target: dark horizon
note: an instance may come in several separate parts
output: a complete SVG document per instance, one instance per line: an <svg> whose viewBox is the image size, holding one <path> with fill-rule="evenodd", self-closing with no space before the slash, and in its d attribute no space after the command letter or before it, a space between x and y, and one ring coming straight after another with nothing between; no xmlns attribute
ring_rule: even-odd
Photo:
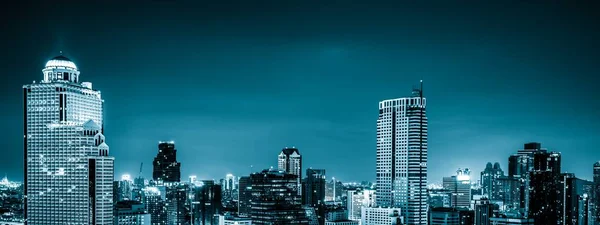
<svg viewBox="0 0 600 225"><path fill-rule="evenodd" d="M2 87L2 140L6 149L0 160L0 173L5 172L11 180L22 180L22 85L43 79L41 71L46 61L62 52L81 69L81 81L90 81L103 95L106 142L115 158L115 179L126 173L136 177L142 161L144 177L149 178L160 141L175 141L183 181L193 174L200 179L219 179L230 173L239 176L250 174L250 164L257 172L275 165L281 148L295 146L303 156L303 168L325 169L329 180L333 176L342 181L375 181L375 167L377 104L382 100L410 96L413 86L423 80L429 120L429 183L440 183L443 176L450 176L459 168L469 167L478 179L487 162L499 162L506 174L508 157L529 142L540 142L545 149L562 152L563 172L572 172L581 178L592 179L592 165L600 159L600 151L596 151L600 130L599 72L600 31L596 28L599 20L597 3L536 3L440 2L434 5L414 2L376 2L368 3L328 2L311 3L264 1L259 3L233 2L229 4L168 1L134 2L111 4L55 1L3 8L4 56L0 63L7 72Z"/></svg>

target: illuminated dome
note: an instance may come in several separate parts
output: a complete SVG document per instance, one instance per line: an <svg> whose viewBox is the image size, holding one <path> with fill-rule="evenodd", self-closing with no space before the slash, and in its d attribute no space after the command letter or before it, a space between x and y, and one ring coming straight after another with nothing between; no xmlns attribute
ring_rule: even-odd
<svg viewBox="0 0 600 225"><path fill-rule="evenodd" d="M64 56L60 55L53 58L47 62L45 67L47 68L51 67L50 68L54 67L56 68L63 67L71 69L77 70L75 63L74 63L68 58Z"/></svg>

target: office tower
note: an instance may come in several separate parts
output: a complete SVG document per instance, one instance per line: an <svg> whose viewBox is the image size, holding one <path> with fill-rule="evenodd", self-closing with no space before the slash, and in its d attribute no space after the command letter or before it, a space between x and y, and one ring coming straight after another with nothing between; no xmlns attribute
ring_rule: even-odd
<svg viewBox="0 0 600 225"><path fill-rule="evenodd" d="M369 207L363 207L361 214L361 220L360 225L400 225L404 224L403 219L400 208L391 208Z"/></svg>
<svg viewBox="0 0 600 225"><path fill-rule="evenodd" d="M237 183L236 177L232 174L227 174L225 180L225 181L222 187L225 190L232 191L237 189L238 181Z"/></svg>
<svg viewBox="0 0 600 225"><path fill-rule="evenodd" d="M212 180L203 180L193 187L192 186L193 196L192 212L193 216L193 224L202 225L215 225L219 222L215 219L215 215L220 214L222 210L221 193L222 189L221 185L217 184Z"/></svg>
<svg viewBox="0 0 600 225"><path fill-rule="evenodd" d="M520 205L522 208L518 209L526 215L529 213L530 192L528 191L530 187L530 173L534 167L534 154L538 152L547 152L547 150L542 148L540 143L532 142L524 144L524 148L517 151L517 153L509 157L509 171L508 175L509 177L518 179L521 183L520 185L520 189L522 193L521 198L522 204Z"/></svg>
<svg viewBox="0 0 600 225"><path fill-rule="evenodd" d="M298 149L294 147L291 148L285 147L281 152L278 157L278 169L297 176L298 195L302 195L301 187L302 173L302 157L300 154Z"/></svg>
<svg viewBox="0 0 600 225"><path fill-rule="evenodd" d="M146 206L146 211L150 214L151 218L151 225L166 225L168 217L167 212L167 206L165 200L165 194L164 190L162 191L157 187L147 187L142 190L144 202L145 208Z"/></svg>
<svg viewBox="0 0 600 225"><path fill-rule="evenodd" d="M251 199L252 195L251 190L252 186L251 185L251 180L249 176L243 176L239 178L238 194L239 198L238 203L238 214L244 216L249 216L251 208Z"/></svg>
<svg viewBox="0 0 600 225"><path fill-rule="evenodd" d="M504 176L504 172L500 167L500 165L497 161L492 167L492 163L488 162L484 171L481 172L481 179L482 195L486 196L492 200L497 200L500 198L499 193L501 187L498 181L499 178Z"/></svg>
<svg viewBox="0 0 600 225"><path fill-rule="evenodd" d="M443 177L443 188L451 192L451 207L457 207L470 208L471 198L471 190L470 173L469 169L457 169L457 175L449 177Z"/></svg>
<svg viewBox="0 0 600 225"><path fill-rule="evenodd" d="M153 162L153 179L160 184L165 183L180 182L180 169L181 163L177 162L175 145L172 141L170 142L159 142L158 147L159 151Z"/></svg>
<svg viewBox="0 0 600 225"><path fill-rule="evenodd" d="M560 154L555 152L540 151L533 154L534 164L534 169L530 172L529 195L529 215L533 218L536 225L555 224L563 224L562 217L564 212L561 205L564 200L561 195L561 191L559 187L560 171Z"/></svg>
<svg viewBox="0 0 600 225"><path fill-rule="evenodd" d="M590 196L592 192L593 183L589 181L577 178L573 173L564 173L559 176L558 187L558 197L557 202L559 214L561 216L560 220L562 224L571 225L588 224L588 212L589 208L587 206L588 196Z"/></svg>
<svg viewBox="0 0 600 225"><path fill-rule="evenodd" d="M326 211L327 211L325 215L326 221L341 221L348 220L348 211L342 207L340 206L328 206Z"/></svg>
<svg viewBox="0 0 600 225"><path fill-rule="evenodd" d="M44 78L41 82L23 86L24 187L24 218L27 224L48 224L55 221L64 224L112 224L113 208L113 157L109 155L109 149L103 134L103 101L100 91L92 89L92 84L88 82L80 82L78 68L72 61L61 55L49 60L42 71Z"/></svg>
<svg viewBox="0 0 600 225"><path fill-rule="evenodd" d="M377 206L401 208L408 224L427 224L427 149L427 118L425 114L426 100L423 95L421 82L421 89L414 89L412 97L401 98L381 101L379 105L379 116L377 122L377 202Z"/></svg>
<svg viewBox="0 0 600 225"><path fill-rule="evenodd" d="M301 198L298 194L297 180L297 176L286 172L282 170L264 170L261 172L251 174L251 190L252 197L250 215L252 219L252 223L257 225L278 224L298 224L307 225L309 222L306 216L306 213L301 204Z"/></svg>
<svg viewBox="0 0 600 225"><path fill-rule="evenodd" d="M341 200L343 189L343 185L340 181L335 179L335 177L332 177L332 179L326 183L325 197L325 201L328 202L336 202Z"/></svg>
<svg viewBox="0 0 600 225"><path fill-rule="evenodd" d="M310 168L306 170L306 176L303 180L302 185L302 189L303 193L302 198L302 204L313 208L319 224L323 225L325 221L325 186L326 182L325 171L324 169L314 169Z"/></svg>
<svg viewBox="0 0 600 225"><path fill-rule="evenodd" d="M353 220L360 221L361 217L362 207L375 207L373 199L374 194L375 190L369 190L357 189L355 190L347 190L347 198L346 207L348 214L348 219Z"/></svg>
<svg viewBox="0 0 600 225"><path fill-rule="evenodd" d="M435 189L431 188L429 189L428 190L428 203L430 207L451 207L451 199L452 193L448 190L442 188L438 189Z"/></svg>
<svg viewBox="0 0 600 225"><path fill-rule="evenodd" d="M306 205L317 206L315 205L324 204L325 198L325 185L326 181L325 174L325 169L314 169L310 168L306 170L306 177L303 182L303 189L304 193L302 196L302 203Z"/></svg>
<svg viewBox="0 0 600 225"><path fill-rule="evenodd" d="M457 225L470 224L474 224L474 212L468 209L464 208L458 208L452 207L448 208L444 207L439 207L437 208L431 208L429 216L430 216L430 225Z"/></svg>
<svg viewBox="0 0 600 225"><path fill-rule="evenodd" d="M474 225L491 225L491 223L490 218L494 216L497 212L498 214L499 209L498 205L492 203L487 199L481 199L475 201L474 211L475 217L475 221Z"/></svg>
<svg viewBox="0 0 600 225"><path fill-rule="evenodd" d="M503 210L516 210L524 208L524 202L521 198L526 190L522 190L522 183L520 179L513 177L505 176L497 179L498 185L500 186L499 190L498 197L495 202L500 202L502 207L500 208Z"/></svg>
<svg viewBox="0 0 600 225"><path fill-rule="evenodd" d="M114 225L151 225L151 218L150 214L148 214L146 210L145 205L140 202L136 201L127 200L125 201L120 201L115 204L115 208Z"/></svg>
<svg viewBox="0 0 600 225"><path fill-rule="evenodd" d="M165 200L166 198L167 220L167 224L172 225L184 225L185 223L186 209L185 205L187 201L187 186L182 184L176 184L171 186L166 186L166 193Z"/></svg>
<svg viewBox="0 0 600 225"><path fill-rule="evenodd" d="M591 196L592 208L592 215L593 221L589 221L598 224L600 224L600 161L593 164L593 192Z"/></svg>

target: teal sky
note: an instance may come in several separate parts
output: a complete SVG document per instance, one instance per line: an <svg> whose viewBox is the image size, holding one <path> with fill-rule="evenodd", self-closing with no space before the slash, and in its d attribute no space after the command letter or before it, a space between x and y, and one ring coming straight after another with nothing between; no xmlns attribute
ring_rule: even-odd
<svg viewBox="0 0 600 225"><path fill-rule="evenodd" d="M116 161L116 176L126 173L137 174L140 163L144 162L144 176L149 176L159 140L175 140L183 178L195 173L200 179L224 177L228 173L243 175L250 173L250 164L257 170L276 165L277 154L284 146L297 146L303 155L304 167L324 168L328 175L346 181L375 180L376 125L378 101L410 95L411 87L423 79L428 100L429 132L429 182L439 182L458 168L468 167L478 174L488 162L500 162L505 172L508 157L526 142L536 141L563 154L563 169L584 178L591 178L592 164L600 158L598 148L600 131L599 70L600 42L598 5L578 3L454 2L393 2L363 3L307 1L261 1L257 3L231 1L226 4L195 3L184 1L145 1L111 5L53 1L2 9L3 25L1 68L5 71L1 85L1 141L5 146L0 162L0 172L6 172L11 179L22 180L22 85L42 78L41 70L46 61L62 50L81 69L81 80L92 82L103 94L105 101L106 138Z"/></svg>

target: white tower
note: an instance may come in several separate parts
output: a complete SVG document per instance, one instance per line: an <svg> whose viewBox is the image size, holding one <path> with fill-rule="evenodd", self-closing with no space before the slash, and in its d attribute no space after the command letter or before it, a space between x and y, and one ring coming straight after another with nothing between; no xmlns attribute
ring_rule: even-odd
<svg viewBox="0 0 600 225"><path fill-rule="evenodd" d="M381 101L379 105L379 117L377 121L377 186L376 205L382 207L388 207L401 208L407 224L427 224L427 134L426 99L422 96L422 85L420 89L414 89L412 97L401 98Z"/></svg>
<svg viewBox="0 0 600 225"><path fill-rule="evenodd" d="M24 195L24 217L28 225L57 224L90 224L107 225L113 223L113 168L114 158L109 155L109 149L103 134L103 102L100 91L93 90L90 82L79 83L79 71L72 61L62 55L49 60L42 71L44 76L43 82L23 85L24 103L24 171L25 176Z"/></svg>
<svg viewBox="0 0 600 225"><path fill-rule="evenodd" d="M278 169L297 176L298 193L301 195L302 193L301 187L302 171L302 157L300 154L298 149L293 147L289 148L285 147L281 152L278 157Z"/></svg>

